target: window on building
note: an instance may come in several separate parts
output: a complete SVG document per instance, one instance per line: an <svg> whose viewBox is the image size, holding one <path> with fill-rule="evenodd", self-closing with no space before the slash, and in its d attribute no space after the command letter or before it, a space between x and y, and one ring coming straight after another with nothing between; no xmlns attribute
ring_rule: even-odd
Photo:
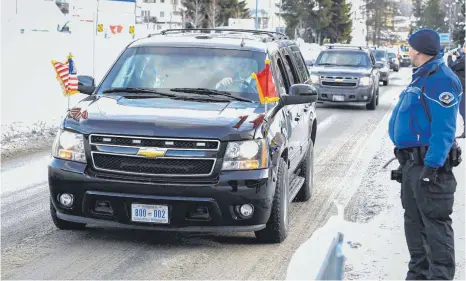
<svg viewBox="0 0 466 281"><path fill-rule="evenodd" d="M165 0L160 0L161 3L165 3Z"/></svg>
<svg viewBox="0 0 466 281"><path fill-rule="evenodd" d="M160 13L160 17L164 18L162 17L166 16L164 15L164 11L161 11Z"/></svg>

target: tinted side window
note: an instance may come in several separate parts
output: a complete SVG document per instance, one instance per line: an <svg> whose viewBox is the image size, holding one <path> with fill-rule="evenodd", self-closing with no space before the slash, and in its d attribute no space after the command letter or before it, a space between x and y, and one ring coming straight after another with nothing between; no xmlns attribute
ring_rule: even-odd
<svg viewBox="0 0 466 281"><path fill-rule="evenodd" d="M374 57L371 51L369 54L371 61L372 65L375 65L376 62Z"/></svg>
<svg viewBox="0 0 466 281"><path fill-rule="evenodd" d="M291 57L287 54L285 55L287 62L288 66L290 67L294 82L292 84L299 83L300 80L296 69L292 61Z"/></svg>
<svg viewBox="0 0 466 281"><path fill-rule="evenodd" d="M300 50L297 46L292 46L291 48L293 56L297 65L298 70L301 76L303 82L307 81L309 79L309 75L308 70L305 63L304 59Z"/></svg>
<svg viewBox="0 0 466 281"><path fill-rule="evenodd" d="M287 95L290 87L290 82L286 73L285 66L282 61L281 58L278 58L277 61L278 66L281 78L284 80L284 84Z"/></svg>
<svg viewBox="0 0 466 281"><path fill-rule="evenodd" d="M285 60L281 60L281 61L283 64L285 72L284 73L285 76L289 78L288 79L289 83L288 88L292 85L296 83L293 76L288 74L292 74L292 71L290 66L287 61L287 57L285 52L283 51L282 57L285 57ZM289 60L289 57L288 58Z"/></svg>

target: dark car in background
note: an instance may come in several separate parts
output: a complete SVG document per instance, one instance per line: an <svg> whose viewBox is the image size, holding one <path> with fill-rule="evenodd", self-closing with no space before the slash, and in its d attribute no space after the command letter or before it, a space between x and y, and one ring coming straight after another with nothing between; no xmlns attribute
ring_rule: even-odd
<svg viewBox="0 0 466 281"><path fill-rule="evenodd" d="M372 52L376 60L376 63L381 66L380 71L379 81L383 83L384 86L387 86L389 83L390 61L389 63L388 51L383 49L373 49Z"/></svg>
<svg viewBox="0 0 466 281"><path fill-rule="evenodd" d="M398 72L400 68L400 64L399 59L398 59L396 54L392 52L388 52L388 56L390 65L390 69L396 72Z"/></svg>
<svg viewBox="0 0 466 281"><path fill-rule="evenodd" d="M372 53L367 47L342 44L325 45L327 48L320 53L315 63L311 69L311 81L316 88L319 96L318 101L321 103L346 104L365 105L368 110L375 110L378 104L379 98L379 69L382 65L377 65L374 57Z"/></svg>

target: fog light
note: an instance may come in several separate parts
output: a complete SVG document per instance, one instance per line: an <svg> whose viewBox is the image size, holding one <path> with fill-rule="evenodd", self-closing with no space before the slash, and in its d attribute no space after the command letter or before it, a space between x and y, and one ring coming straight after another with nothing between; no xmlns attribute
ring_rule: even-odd
<svg viewBox="0 0 466 281"><path fill-rule="evenodd" d="M73 195L66 193L62 194L61 194L59 198L60 204L64 206L65 207L71 207L73 204Z"/></svg>
<svg viewBox="0 0 466 281"><path fill-rule="evenodd" d="M253 205L249 204L245 204L240 207L240 214L244 217L249 217L253 215L254 209Z"/></svg>
<svg viewBox="0 0 466 281"><path fill-rule="evenodd" d="M369 98L367 96L363 96L363 99L366 100Z"/></svg>

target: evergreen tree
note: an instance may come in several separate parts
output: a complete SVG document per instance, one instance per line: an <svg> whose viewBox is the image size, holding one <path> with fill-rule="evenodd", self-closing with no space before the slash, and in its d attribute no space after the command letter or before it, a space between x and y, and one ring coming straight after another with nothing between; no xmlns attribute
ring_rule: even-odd
<svg viewBox="0 0 466 281"><path fill-rule="evenodd" d="M218 0L219 4L219 9L218 26L224 26L228 25L229 18L250 18L250 11L247 7L247 3L243 0L239 1L240 0Z"/></svg>
<svg viewBox="0 0 466 281"><path fill-rule="evenodd" d="M420 19L419 28L430 28L435 30L440 33L448 32L448 27L444 20L445 18L445 14L440 7L440 0L428 0L423 7L422 11L422 15Z"/></svg>
<svg viewBox="0 0 466 281"><path fill-rule="evenodd" d="M331 5L330 12L332 20L328 27L324 29L325 34L327 38L329 38L331 42L336 43L338 42L343 43L351 40L352 22L350 17L351 5L344 0L333 0L332 7Z"/></svg>
<svg viewBox="0 0 466 281"><path fill-rule="evenodd" d="M465 31L466 33L465 26L465 5L464 0L460 2L460 13L458 13L458 17L456 21L454 30L453 31L453 39L456 44L463 45L465 41Z"/></svg>
<svg viewBox="0 0 466 281"><path fill-rule="evenodd" d="M367 17L366 24L368 32L368 41L372 41L372 44L379 45L383 42L387 42L387 43L395 41L397 39L394 35L393 17L396 13L396 2L391 0L367 0L366 5L366 9Z"/></svg>
<svg viewBox="0 0 466 281"><path fill-rule="evenodd" d="M298 26L298 25L303 14L303 10L300 10L300 6L301 2L309 2L306 0L307 1L293 0L282 0L281 11L281 16L284 20L286 24L285 34L289 37L293 39L295 35L295 31Z"/></svg>

